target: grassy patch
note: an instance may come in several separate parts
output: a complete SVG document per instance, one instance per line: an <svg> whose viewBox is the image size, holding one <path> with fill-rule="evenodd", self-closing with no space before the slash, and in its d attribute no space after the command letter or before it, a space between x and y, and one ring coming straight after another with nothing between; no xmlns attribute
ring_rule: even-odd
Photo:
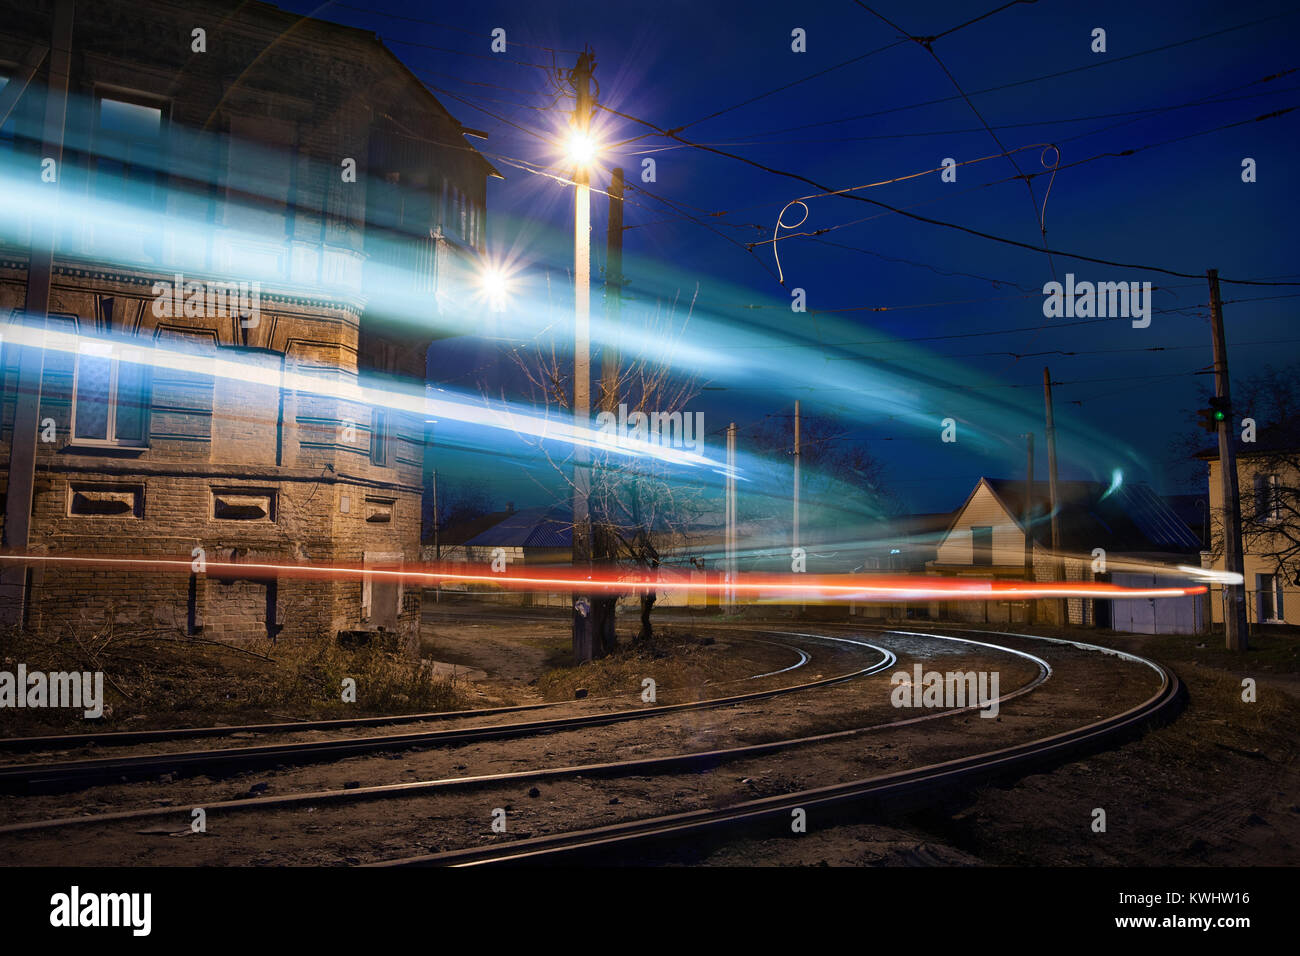
<svg viewBox="0 0 1300 956"><path fill-rule="evenodd" d="M21 661L29 672L96 671L104 673L104 719L85 721L81 709L0 709L0 736L106 729L143 729L287 719L350 717L462 708L467 700L463 687L452 678L431 675L422 662L376 645L342 648L333 640L253 640L236 646L190 639L173 631L135 632L107 628L82 635L69 634L53 639L11 633L1 642L0 669L14 672ZM342 702L343 678L356 680L356 703Z"/></svg>
<svg viewBox="0 0 1300 956"><path fill-rule="evenodd" d="M1244 652L1230 651L1225 648L1223 634L1205 635L1174 635L1159 638L1152 651L1171 662L1193 661L1225 672L1247 674L1254 672L1277 674L1291 674L1300 672L1300 634L1280 630L1275 632L1266 631L1250 634L1249 649Z"/></svg>
<svg viewBox="0 0 1300 956"><path fill-rule="evenodd" d="M703 694L706 683L722 675L725 665L722 657L713 649L711 640L699 638L689 633L664 630L657 633L652 641L642 644L623 643L608 657L581 666L572 666L568 649L558 649L547 658L551 668L538 679L537 689L546 700L571 700L578 689L586 689L591 698L642 692L642 682L646 677L655 680L657 702L665 702L665 690L672 699L694 699Z"/></svg>

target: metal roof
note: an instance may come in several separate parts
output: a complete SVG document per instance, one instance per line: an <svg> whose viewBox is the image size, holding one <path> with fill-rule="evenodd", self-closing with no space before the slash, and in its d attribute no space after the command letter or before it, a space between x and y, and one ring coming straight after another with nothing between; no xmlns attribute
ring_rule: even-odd
<svg viewBox="0 0 1300 956"><path fill-rule="evenodd" d="M519 510L507 516L496 524L474 536L465 543L469 547L514 547L556 549L572 547L572 518L559 508L539 507Z"/></svg>
<svg viewBox="0 0 1300 956"><path fill-rule="evenodd" d="M1117 552L1198 552L1202 543L1166 502L1144 483L1122 484L1112 490L1110 485L1096 482L1060 481L1058 485L1062 548L1083 552L1098 547ZM1048 482L1035 482L1030 497L1030 532L1038 543L1049 546L1051 538ZM983 479L989 484L1017 522L1022 522L1025 481L1012 479Z"/></svg>

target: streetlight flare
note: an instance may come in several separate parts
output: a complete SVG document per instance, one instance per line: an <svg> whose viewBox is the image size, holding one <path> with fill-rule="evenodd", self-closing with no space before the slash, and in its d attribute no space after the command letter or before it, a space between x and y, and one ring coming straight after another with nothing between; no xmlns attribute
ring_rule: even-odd
<svg viewBox="0 0 1300 956"><path fill-rule="evenodd" d="M589 133L575 130L570 133L566 146L567 157L581 168L586 168L592 165L598 157L600 151L599 144Z"/></svg>
<svg viewBox="0 0 1300 956"><path fill-rule="evenodd" d="M480 266L479 275L480 294L494 312L504 312L507 297L510 290L511 270L501 264L490 261L483 261Z"/></svg>

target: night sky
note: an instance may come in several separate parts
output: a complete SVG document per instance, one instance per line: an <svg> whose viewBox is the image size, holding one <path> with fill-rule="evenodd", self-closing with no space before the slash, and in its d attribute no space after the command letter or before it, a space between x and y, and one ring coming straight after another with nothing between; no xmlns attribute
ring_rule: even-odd
<svg viewBox="0 0 1300 956"><path fill-rule="evenodd" d="M705 387L690 407L704 410L711 433L734 419L745 435L802 402L805 414L836 415L885 467L885 482L909 511L950 510L961 503L979 475L1022 476L1025 430L1036 431L1039 477L1046 477L1041 370L1052 367L1062 478L1146 480L1165 493L1188 490L1170 476L1170 439L1191 427L1211 359L1206 272L1284 285L1222 285L1233 378L1297 356L1295 224L1299 210L1293 151L1300 111L1255 122L1256 116L1300 106L1300 72L1264 79L1300 66L1293 48L1300 12L1282 0L1232 3L1039 2L1013 5L934 40L931 54L853 0L799 4L670 0L544 4L488 1L471 4L279 5L287 9L375 31L463 124L490 132L488 141L473 140L507 177L489 182L488 248L516 264L522 326L436 343L431 366L450 388L498 388L510 378L507 348L549 327L536 304L546 278L562 288L571 265L572 187L518 169L519 161L566 173L554 146L574 101L555 97L547 67L571 67L584 43L594 51L600 103L685 138L836 189L925 174L853 193L936 220L1030 245L1016 247L842 197L812 199L803 229L844 228L778 243L787 286L777 283L772 245L744 246L770 237L783 205L821 190L802 181L667 139L643 124L606 113L597 120L603 141L617 145L604 161L629 173L625 244L632 302L698 298L682 340L683 367ZM1125 318L1079 323L1043 317L1043 283L1069 274L1080 280L1154 283L1151 327L1138 330ZM936 36L996 8L998 3L882 3L873 9L911 35ZM593 316L599 316L605 228L604 196L593 195ZM1061 170L1032 178L1033 199L1018 173L1042 173L1045 143L1059 147ZM516 476L491 486L499 501L537 496ZM1132 265L1106 265L1043 253L1040 214L1049 248ZM956 183L942 182L937 166L993 156L958 168ZM491 31L506 29L508 54L491 54ZM940 442L942 418L958 422L956 443ZM642 159L655 158L657 182L641 183ZM789 309L795 286L806 291L808 312ZM794 28L806 30L807 53L790 50ZM1241 181L1245 157L1257 161L1257 182ZM827 72L746 105L738 104L821 71ZM1106 53L1090 50L1097 27L1106 30Z"/></svg>

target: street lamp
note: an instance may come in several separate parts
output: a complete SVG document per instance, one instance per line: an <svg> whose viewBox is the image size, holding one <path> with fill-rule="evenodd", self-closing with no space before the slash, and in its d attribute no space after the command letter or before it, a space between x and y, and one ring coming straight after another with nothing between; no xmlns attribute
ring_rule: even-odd
<svg viewBox="0 0 1300 956"><path fill-rule="evenodd" d="M595 106L590 87L594 59L584 52L571 76L577 102L566 146L567 157L574 167L575 200L574 273L575 320L574 329L574 392L573 409L574 425L581 435L590 425L590 170L597 162L600 150L597 140L591 134L590 125ZM574 448L572 556L575 575L585 566L589 569L592 557L589 503L590 489L589 452L580 441ZM574 602L573 643L575 664L593 659L596 640L604 640L594 632L591 611L594 605L589 594L577 596Z"/></svg>
<svg viewBox="0 0 1300 956"><path fill-rule="evenodd" d="M509 277L507 271L500 266L489 261L484 263L481 269L479 277L481 293L492 312L504 312L506 296L509 290Z"/></svg>
<svg viewBox="0 0 1300 956"><path fill-rule="evenodd" d="M569 133L569 138L565 145L565 152L571 162L584 172L588 171L595 163L600 154L600 144L589 130L581 130L575 129Z"/></svg>

